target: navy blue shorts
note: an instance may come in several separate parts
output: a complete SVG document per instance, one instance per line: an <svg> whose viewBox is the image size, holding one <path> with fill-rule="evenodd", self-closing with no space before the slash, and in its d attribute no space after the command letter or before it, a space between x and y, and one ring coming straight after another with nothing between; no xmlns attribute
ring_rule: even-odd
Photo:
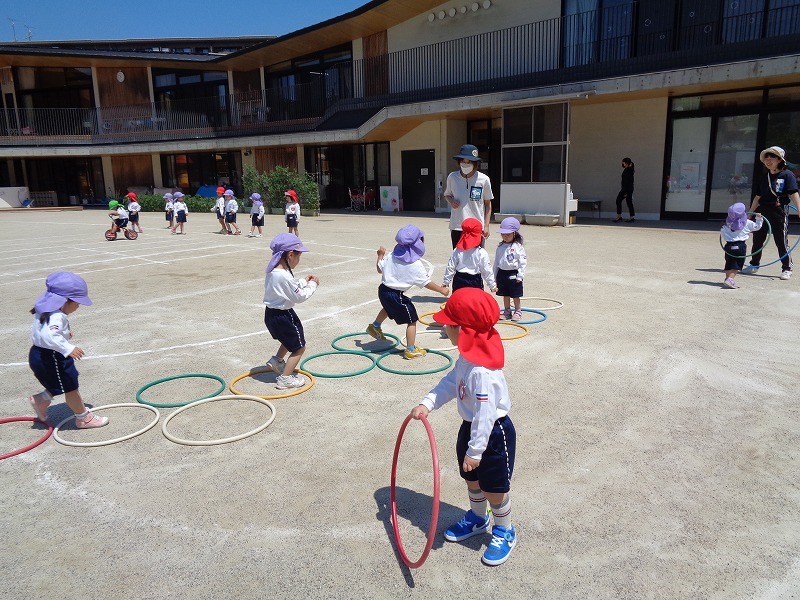
<svg viewBox="0 0 800 600"><path fill-rule="evenodd" d="M236 214L238 213L226 213L225 218L225 222L228 223L236 223Z"/></svg>
<svg viewBox="0 0 800 600"><path fill-rule="evenodd" d="M253 226L263 227L264 223L264 216L260 217L256 214L252 214L254 215L251 215L251 222Z"/></svg>
<svg viewBox="0 0 800 600"><path fill-rule="evenodd" d="M173 211L165 211L165 220L170 222L173 221Z"/></svg>
<svg viewBox="0 0 800 600"><path fill-rule="evenodd" d="M138 223L139 221L139 213L137 212L131 212L129 218L130 222L133 223Z"/></svg>
<svg viewBox="0 0 800 600"><path fill-rule="evenodd" d="M725 255L725 265L724 270L740 270L744 267L745 261L745 254L747 254L747 248L746 241L736 241L734 242L727 242L724 247Z"/></svg>
<svg viewBox="0 0 800 600"><path fill-rule="evenodd" d="M176 222L179 223L183 223L187 222L186 211L180 210L178 212L177 210Z"/></svg>
<svg viewBox="0 0 800 600"><path fill-rule="evenodd" d="M73 391L79 389L78 378L79 374L76 368L72 357L64 357L60 352L36 346L32 346L29 352L29 365L36 378L49 393L54 396Z"/></svg>
<svg viewBox="0 0 800 600"><path fill-rule="evenodd" d="M516 445L516 431L510 418L506 416L495 421L486 449L483 453L479 467L467 473L463 471L463 464L471 436L471 422L463 421L458 434L456 449L460 475L465 481L478 481L482 491L492 493L507 493L510 489L510 482L513 474Z"/></svg>
<svg viewBox="0 0 800 600"><path fill-rule="evenodd" d="M288 227L292 228L296 228L298 225L298 220L297 215L293 214L288 214L286 217L286 222Z"/></svg>
<svg viewBox="0 0 800 600"><path fill-rule="evenodd" d="M220 219L224 218L224 216L222 212L221 212L219 208L215 208L216 215L218 219Z"/></svg>
<svg viewBox="0 0 800 600"><path fill-rule="evenodd" d="M118 228L123 229L127 226L129 221L128 219L116 218L114 221Z"/></svg>
<svg viewBox="0 0 800 600"><path fill-rule="evenodd" d="M521 298L523 295L523 282L515 280L518 273L518 270L508 270L498 269L496 276L497 290L496 295L502 297Z"/></svg>
<svg viewBox="0 0 800 600"><path fill-rule="evenodd" d="M306 346L304 335L303 325L293 309L286 310L276 309L272 309L266 306L264 321L270 334L292 353Z"/></svg>
<svg viewBox="0 0 800 600"><path fill-rule="evenodd" d="M473 274L465 273L456 271L452 281L452 291L454 292L458 289L465 287L473 287L483 289L483 281L481 273Z"/></svg>
<svg viewBox="0 0 800 600"><path fill-rule="evenodd" d="M417 312L411 300L398 290L393 289L381 283L378 290L378 296L382 307L387 312L388 316L398 324L407 324L416 323L418 316Z"/></svg>

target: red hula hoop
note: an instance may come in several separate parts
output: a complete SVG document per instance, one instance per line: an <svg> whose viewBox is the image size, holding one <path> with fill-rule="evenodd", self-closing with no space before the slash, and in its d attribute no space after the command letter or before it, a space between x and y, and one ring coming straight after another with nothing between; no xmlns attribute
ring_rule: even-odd
<svg viewBox="0 0 800 600"><path fill-rule="evenodd" d="M424 416L420 419L425 427L427 432L431 450L434 482L433 498L432 502L431 521L427 536L427 542L423 553L416 562L411 562L406 553L400 535L397 517L396 494L396 477L399 452L405 429L412 418L410 414L404 421L398 434L395 446L392 464L390 494L392 524L398 551L402 560L409 568L414 569L418 568L425 562L432 547L437 526L438 520L440 497L440 482L438 454L433 431L429 422Z"/></svg>
<svg viewBox="0 0 800 600"><path fill-rule="evenodd" d="M33 443L19 449L0 455L0 460L15 456L21 454L34 448L45 442L52 434L54 429L51 424L41 422L38 418L32 417L12 417L0 419L0 424L15 422L26 422L24 421L38 422L48 426L48 431L38 440Z"/></svg>

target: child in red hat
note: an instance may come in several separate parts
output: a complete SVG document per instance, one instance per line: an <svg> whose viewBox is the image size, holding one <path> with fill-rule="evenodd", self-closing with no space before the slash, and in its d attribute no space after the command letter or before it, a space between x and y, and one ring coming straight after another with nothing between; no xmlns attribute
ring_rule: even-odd
<svg viewBox="0 0 800 600"><path fill-rule="evenodd" d="M461 235L445 269L442 285L455 291L463 287L474 287L483 289L484 282L493 293L497 288L492 265L487 251L481 245L483 238L483 225L478 219L468 218L461 223Z"/></svg>
<svg viewBox="0 0 800 600"><path fill-rule="evenodd" d="M284 192L284 195L287 201L285 208L285 218L288 229L288 233L298 235L298 225L300 213L299 199L295 190L290 189Z"/></svg>
<svg viewBox="0 0 800 600"><path fill-rule="evenodd" d="M498 565L505 562L516 545L516 531L511 522L510 482L514 468L516 441L515 427L508 415L511 403L502 369L504 362L504 350L499 332L493 327L498 319L497 303L490 295L478 288L466 287L454 292L443 309L434 315L434 320L445 325L445 330L451 342L458 347L460 355L454 367L424 399L411 412L412 417L418 419L456 398L459 415L463 420L458 436L456 448L461 477L466 480L470 506L464 517L445 531L444 536L447 541L462 541L491 530L492 538L481 560L487 565ZM491 506L494 523L492 528L487 504Z"/></svg>

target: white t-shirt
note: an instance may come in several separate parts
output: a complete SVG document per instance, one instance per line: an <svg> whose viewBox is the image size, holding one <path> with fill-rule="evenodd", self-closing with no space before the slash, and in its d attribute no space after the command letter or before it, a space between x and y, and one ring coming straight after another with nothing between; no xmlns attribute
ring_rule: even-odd
<svg viewBox="0 0 800 600"><path fill-rule="evenodd" d="M292 277L288 270L280 268L275 268L265 276L265 293L263 302L271 309L289 310L297 303L305 302L317 289L316 282Z"/></svg>
<svg viewBox="0 0 800 600"><path fill-rule="evenodd" d="M218 197L215 206L214 210L219 211L220 215L225 213L225 201L224 197Z"/></svg>
<svg viewBox="0 0 800 600"><path fill-rule="evenodd" d="M141 206L137 203L139 202L132 201L127 205L127 210L130 212L140 212L141 210Z"/></svg>
<svg viewBox="0 0 800 600"><path fill-rule="evenodd" d="M227 203L225 208L226 212L231 213L237 213L238 211L238 202L234 199L236 198L231 198Z"/></svg>
<svg viewBox="0 0 800 600"><path fill-rule="evenodd" d="M487 286L491 289L496 288L495 278L488 253L484 248L477 247L466 250L461 250L457 248L453 251L444 272L443 281L444 286L449 287L453 279L456 272L460 272L474 275L480 273Z"/></svg>
<svg viewBox="0 0 800 600"><path fill-rule="evenodd" d="M732 231L726 222L721 229L721 234L725 242L746 241L749 237L749 233L761 229L763 222L763 217L756 217L756 220L754 221L748 219L745 225L741 230Z"/></svg>
<svg viewBox="0 0 800 600"><path fill-rule="evenodd" d="M424 288L431 280L421 260L408 264L400 261L392 253L388 253L378 262L378 266L381 270L382 276L382 283L388 287L399 291L404 292L414 286Z"/></svg>
<svg viewBox="0 0 800 600"><path fill-rule="evenodd" d="M58 311L52 313L49 318L44 323L40 323L40 313L35 314L32 327L31 342L36 346L53 350L61 353L64 357L68 357L75 348L75 346L69 342L71 334L67 317L64 313Z"/></svg>
<svg viewBox="0 0 800 600"><path fill-rule="evenodd" d="M285 214L288 215L292 214L296 215L299 220L300 212L300 208L299 203L292 202L288 202L285 206Z"/></svg>
<svg viewBox="0 0 800 600"><path fill-rule="evenodd" d="M461 223L468 218L474 218L485 225L484 201L490 201L494 198L489 177L481 172L475 170L469 178L464 178L459 170L448 174L444 196L453 196L454 201L460 204L458 208L451 208L450 222L449 229L461 231Z"/></svg>
<svg viewBox="0 0 800 600"><path fill-rule="evenodd" d="M518 270L517 279L520 281L524 280L525 273L527 262L527 258L524 246L516 241L510 244L503 242L497 247L494 263L494 269L513 270Z"/></svg>
<svg viewBox="0 0 800 600"><path fill-rule="evenodd" d="M127 219L129 218L129 214L127 210L122 206L118 206L116 210L119 216L118 218L123 219Z"/></svg>

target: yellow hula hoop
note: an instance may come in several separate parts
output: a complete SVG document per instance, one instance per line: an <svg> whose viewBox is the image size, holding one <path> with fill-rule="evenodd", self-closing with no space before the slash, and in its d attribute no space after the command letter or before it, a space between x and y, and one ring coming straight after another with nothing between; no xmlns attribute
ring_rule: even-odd
<svg viewBox="0 0 800 600"><path fill-rule="evenodd" d="M309 379L309 383L301 388L295 388L290 391L283 394L269 395L260 396L253 394L247 394L234 388L234 384L241 380L254 375L274 371L268 367L260 367L262 368L253 369L248 372L238 376L230 383L229 388L232 394L247 396L251 395L265 400L280 399L297 395L307 391L315 385L315 377L306 371L301 369L295 369L293 372L300 373Z"/></svg>
<svg viewBox="0 0 800 600"><path fill-rule="evenodd" d="M443 327L444 325L434 322L436 321L427 322L423 320L423 317L429 316L434 314L439 311L430 311L422 314L418 316L418 321L422 324L429 327Z"/></svg>
<svg viewBox="0 0 800 600"><path fill-rule="evenodd" d="M519 339L528 335L529 329L524 325L518 323L512 322L507 322L498 322L495 326L499 325L510 326L518 328L523 330L522 334L517 334L512 336L506 337L501 336L501 340L507 341L512 340Z"/></svg>

